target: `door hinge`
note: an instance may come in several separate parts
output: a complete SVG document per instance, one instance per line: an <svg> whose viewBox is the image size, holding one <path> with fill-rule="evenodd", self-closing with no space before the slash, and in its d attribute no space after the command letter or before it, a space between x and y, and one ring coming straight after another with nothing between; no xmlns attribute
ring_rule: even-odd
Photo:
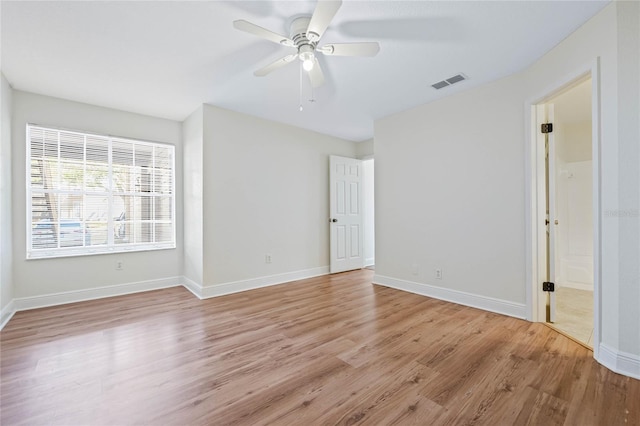
<svg viewBox="0 0 640 426"><path fill-rule="evenodd" d="M552 292L556 291L555 290L555 284L552 282L544 282L543 281L542 286L543 291Z"/></svg>
<svg viewBox="0 0 640 426"><path fill-rule="evenodd" d="M544 123L542 124L541 125L541 133L545 134L548 133L552 133L553 129L553 124L551 123Z"/></svg>

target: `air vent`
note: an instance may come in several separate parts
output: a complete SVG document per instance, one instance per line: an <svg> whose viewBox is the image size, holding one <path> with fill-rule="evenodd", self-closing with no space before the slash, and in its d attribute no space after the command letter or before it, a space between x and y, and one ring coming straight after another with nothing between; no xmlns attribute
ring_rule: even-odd
<svg viewBox="0 0 640 426"><path fill-rule="evenodd" d="M456 83L467 79L466 78L463 74L459 74L453 76L449 78L436 83L432 84L432 87L438 90Z"/></svg>
<svg viewBox="0 0 640 426"><path fill-rule="evenodd" d="M433 84L432 87L434 87L436 89L441 89L450 85L447 81L440 81L440 82Z"/></svg>

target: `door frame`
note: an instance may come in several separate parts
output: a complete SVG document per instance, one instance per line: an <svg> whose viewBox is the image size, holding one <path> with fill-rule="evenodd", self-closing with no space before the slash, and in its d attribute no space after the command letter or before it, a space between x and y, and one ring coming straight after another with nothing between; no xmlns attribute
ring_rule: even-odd
<svg viewBox="0 0 640 426"><path fill-rule="evenodd" d="M359 158L364 166L364 162L373 161L374 173L370 178L370 180L363 180L363 194L369 191L368 186L370 183L373 187L374 197L374 202L373 209L367 209L364 203L364 196L363 199L363 234L365 242L363 246L364 258L364 267L375 266L375 159L373 154ZM368 235L367 228L364 226L368 221L373 222L373 233L371 241L372 246L366 243L371 236ZM373 247L373 263L368 265L368 260L371 259L366 257L367 250L371 248Z"/></svg>
<svg viewBox="0 0 640 426"><path fill-rule="evenodd" d="M601 138L600 59L598 57L589 63L551 85L539 95L525 102L525 121L527 146L525 150L525 203L526 247L526 316L529 321L538 322L545 322L544 297L541 286L545 264L545 248L540 246L546 235L546 228L544 224L545 206L540 203L540 194L544 195L544 145L540 148L539 139L539 128L538 105L545 103L554 97L590 76L592 83L592 165L593 178L592 183L593 238L594 316L594 333L593 346L594 358L598 359L601 333L601 306L602 282L601 267L602 263L601 252L601 155Z"/></svg>

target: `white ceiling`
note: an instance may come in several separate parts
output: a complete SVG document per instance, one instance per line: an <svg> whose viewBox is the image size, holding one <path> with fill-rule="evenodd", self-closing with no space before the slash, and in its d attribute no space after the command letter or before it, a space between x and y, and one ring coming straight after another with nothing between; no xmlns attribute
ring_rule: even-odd
<svg viewBox="0 0 640 426"><path fill-rule="evenodd" d="M299 111L299 61L262 78L253 76L253 71L289 53L290 49L233 29L232 22L240 18L287 36L291 16L313 13L316 1L166 1L47 1L1 1L1 68L15 89L181 121L203 102L355 141L372 138L374 120L523 70L598 12L609 1L362 1L346 0L319 44L358 41L379 41L382 51L374 58L320 57L327 83L315 91L315 103L304 102L304 111ZM430 84L462 72L470 79L436 92Z"/></svg>

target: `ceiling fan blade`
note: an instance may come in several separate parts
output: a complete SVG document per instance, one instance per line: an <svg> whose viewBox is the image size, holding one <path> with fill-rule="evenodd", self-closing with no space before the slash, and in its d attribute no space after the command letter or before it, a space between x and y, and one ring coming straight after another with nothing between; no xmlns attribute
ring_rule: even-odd
<svg viewBox="0 0 640 426"><path fill-rule="evenodd" d="M265 76L273 71L282 67L286 65L296 59L298 55L296 54L292 54L281 58L274 62L254 72L254 75L260 77Z"/></svg>
<svg viewBox="0 0 640 426"><path fill-rule="evenodd" d="M322 36L340 7L343 1L339 0L319 0L308 26L307 32L307 36L310 41L318 41Z"/></svg>
<svg viewBox="0 0 640 426"><path fill-rule="evenodd" d="M319 51L326 55L341 56L376 56L380 49L378 42L355 42L353 43L330 44L322 46Z"/></svg>
<svg viewBox="0 0 640 426"><path fill-rule="evenodd" d="M323 73L319 62L317 58L314 58L314 64L313 68L309 72L309 76L312 87L316 88L322 85L325 81Z"/></svg>
<svg viewBox="0 0 640 426"><path fill-rule="evenodd" d="M257 36L270 41L287 46L295 46L295 44L292 40L287 37L278 34L257 25L251 23L245 20L237 20L233 22L233 26L237 29Z"/></svg>

